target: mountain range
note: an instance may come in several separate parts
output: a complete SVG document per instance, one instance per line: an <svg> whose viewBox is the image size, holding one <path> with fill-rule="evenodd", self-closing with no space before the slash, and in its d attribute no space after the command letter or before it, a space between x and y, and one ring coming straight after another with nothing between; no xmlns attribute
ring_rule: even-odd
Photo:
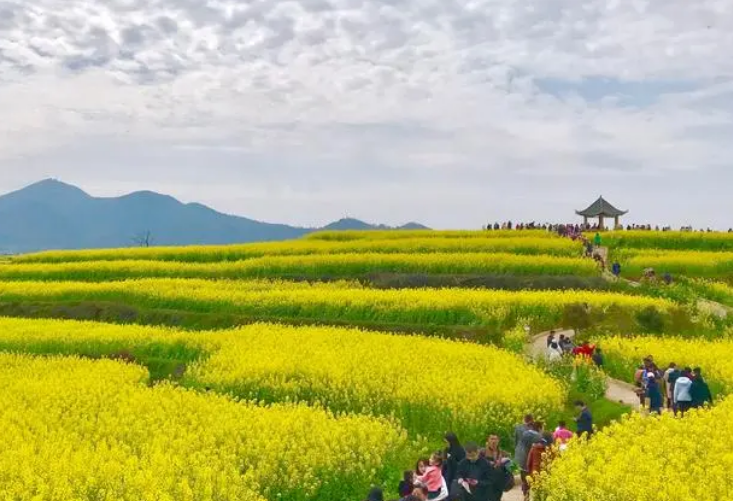
<svg viewBox="0 0 733 501"><path fill-rule="evenodd" d="M303 228L280 224L273 224L221 213L199 203L183 203L170 196L148 191L135 192L121 197L107 198L93 197L77 187L52 179L47 179L17 191L0 196L0 252L10 254L53 249L70 249L124 247L139 245L171 245L224 244L293 239L318 230L348 230L393 229L383 225L372 225L356 219L345 218L320 228ZM416 223L410 223L395 229L425 229L426 227Z"/></svg>

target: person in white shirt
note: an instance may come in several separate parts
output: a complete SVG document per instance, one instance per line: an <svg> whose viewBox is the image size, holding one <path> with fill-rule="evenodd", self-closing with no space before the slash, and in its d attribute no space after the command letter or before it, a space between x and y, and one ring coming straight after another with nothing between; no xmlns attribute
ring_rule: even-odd
<svg viewBox="0 0 733 501"><path fill-rule="evenodd" d="M546 355L548 362L554 362L561 359L563 354L558 344L553 341L548 347Z"/></svg>
<svg viewBox="0 0 733 501"><path fill-rule="evenodd" d="M690 390L692 385L691 372L691 368L685 368L683 371L681 376L675 381L673 395L675 407L675 413L679 412L682 416L690 409L692 402L692 398Z"/></svg>

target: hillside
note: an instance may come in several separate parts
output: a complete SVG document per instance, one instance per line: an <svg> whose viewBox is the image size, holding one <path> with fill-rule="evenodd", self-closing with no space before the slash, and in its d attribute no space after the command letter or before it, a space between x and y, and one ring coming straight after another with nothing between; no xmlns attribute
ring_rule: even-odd
<svg viewBox="0 0 733 501"><path fill-rule="evenodd" d="M298 238L316 229L268 223L221 213L199 203L183 203L169 196L148 191L142 191L115 198L96 198L71 185L48 179L0 197L0 253L16 253L52 249L70 249L138 246L148 233L153 245L223 244L265 241L274 241ZM355 219L343 219L326 226L330 229L384 229L383 225L374 226Z"/></svg>

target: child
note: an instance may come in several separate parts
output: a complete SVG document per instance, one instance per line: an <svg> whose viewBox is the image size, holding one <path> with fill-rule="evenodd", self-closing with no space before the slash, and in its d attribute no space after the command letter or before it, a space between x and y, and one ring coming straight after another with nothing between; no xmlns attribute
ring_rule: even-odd
<svg viewBox="0 0 733 501"><path fill-rule="evenodd" d="M573 432L567 429L565 421L560 421L553 435L554 442L559 445L559 448L561 451L567 449L567 442L574 436Z"/></svg>
<svg viewBox="0 0 733 501"><path fill-rule="evenodd" d="M442 469L442 456L440 452L436 452L431 455L429 462L429 465L424 474L416 477L416 481L425 485L429 492L428 499L432 500L438 498L441 494L441 489L443 484Z"/></svg>
<svg viewBox="0 0 733 501"><path fill-rule="evenodd" d="M412 493L414 486L414 480L415 474L411 471L404 471L403 476L403 480L399 484L398 488L400 499L408 496Z"/></svg>

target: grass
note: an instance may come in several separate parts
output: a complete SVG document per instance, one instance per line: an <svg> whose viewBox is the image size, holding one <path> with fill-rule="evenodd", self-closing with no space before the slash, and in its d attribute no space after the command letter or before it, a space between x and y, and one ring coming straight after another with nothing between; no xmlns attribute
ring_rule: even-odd
<svg viewBox="0 0 733 501"><path fill-rule="evenodd" d="M588 406L593 418L593 423L596 428L601 429L622 418L622 416L631 412L632 408L626 405L603 398L597 400L589 401L581 395L577 394L569 399L561 412L551 418L547 424L546 429L550 431L555 429L561 420L565 421L569 429L574 430L574 420L578 413L574 405L574 400L583 400Z"/></svg>
<svg viewBox="0 0 733 501"><path fill-rule="evenodd" d="M358 327L368 330L390 332L401 334L423 334L454 339L458 339L499 346L503 345L503 330L497 326L416 324L373 321L363 321L309 318L290 318L281 316L230 314L218 312L195 312L179 309L148 308L121 303L100 301L0 301L0 316L19 318L88 320L119 324L131 324L175 327L186 330L212 330L223 329L260 322L268 321L291 325L321 325L341 327Z"/></svg>

